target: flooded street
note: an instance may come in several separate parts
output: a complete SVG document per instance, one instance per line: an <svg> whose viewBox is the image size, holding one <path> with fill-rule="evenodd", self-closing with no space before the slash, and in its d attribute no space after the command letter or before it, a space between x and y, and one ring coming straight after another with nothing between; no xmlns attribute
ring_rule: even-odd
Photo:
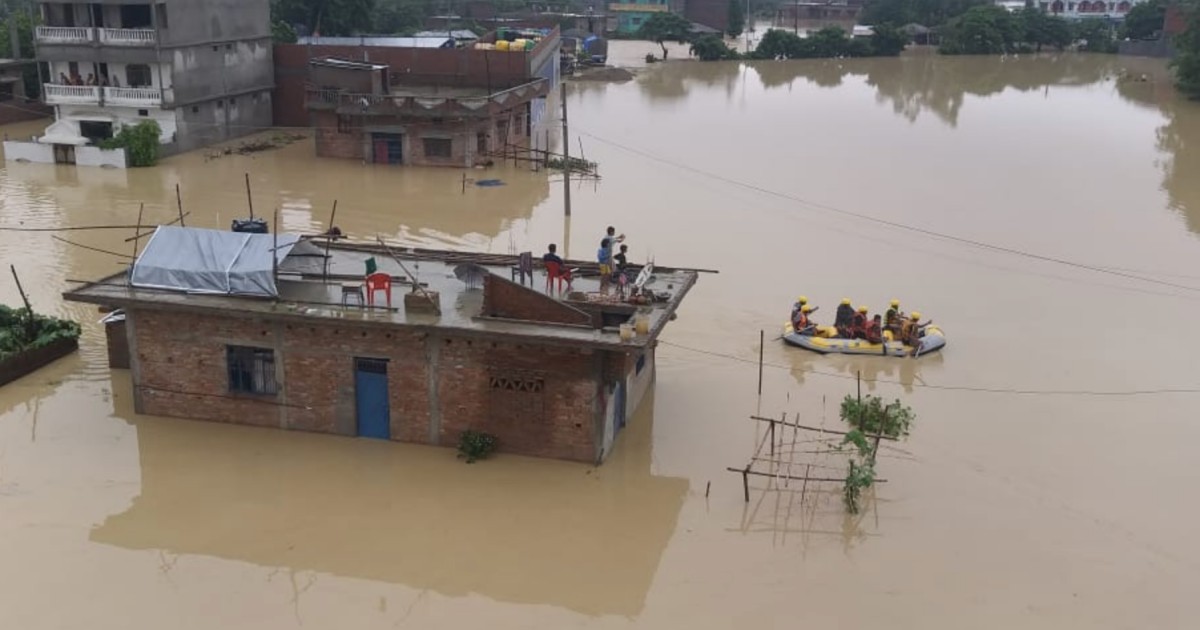
<svg viewBox="0 0 1200 630"><path fill-rule="evenodd" d="M207 159L203 150L129 172L3 162L0 170L0 256L17 269L36 310L82 322L81 351L0 390L0 628L624 628L1183 628L1200 578L1200 540L1194 535L1200 378L1190 338L1200 300L1200 107L1177 98L1160 61L1093 55L948 59L919 53L896 59L654 65L626 83L579 82L568 85L573 154L598 162L602 179L572 188L573 216L564 222L561 176L502 167L464 173L314 158L311 138L272 152ZM61 292L119 269L125 259L63 242L132 255L131 229L50 233L6 230L120 224L172 220L179 183L188 226L222 227L247 214L246 172L257 215L279 214L284 231L323 231L337 199L337 225L353 238L507 254L564 242L570 257L591 259L608 224L627 234L632 260L720 270L701 278L659 347L657 385L601 468L505 455L468 467L447 449L134 415L128 371L109 371L96 309L60 300ZM862 372L864 392L903 399L918 415L911 437L877 465L883 478L859 517L846 516L838 483L804 493L752 479L748 505L738 475L763 435L752 413L836 426L838 403ZM943 353L915 360L817 356L773 340L799 293L821 306L817 319L826 324L843 295L882 311L893 296L941 324L950 342ZM613 58L639 61L655 44L614 41ZM762 397L756 395L760 329L767 337ZM15 285L3 281L0 303L19 304ZM13 138L41 131L35 123L4 128ZM501 187L474 187L484 177L504 180Z"/></svg>

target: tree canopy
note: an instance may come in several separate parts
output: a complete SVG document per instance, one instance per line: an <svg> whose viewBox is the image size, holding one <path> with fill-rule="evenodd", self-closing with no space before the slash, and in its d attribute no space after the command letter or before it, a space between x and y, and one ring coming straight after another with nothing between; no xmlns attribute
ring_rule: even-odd
<svg viewBox="0 0 1200 630"><path fill-rule="evenodd" d="M691 23L684 18L674 13L666 12L662 12L654 14L643 23L636 33L639 38L649 40L659 44L662 49L664 60L669 55L665 43L667 41L673 41L683 44L688 42L691 32Z"/></svg>
<svg viewBox="0 0 1200 630"><path fill-rule="evenodd" d="M722 38L716 35L708 34L695 39L690 48L690 53L696 56L702 61L713 61L735 59L739 57L738 53L727 45Z"/></svg>
<svg viewBox="0 0 1200 630"><path fill-rule="evenodd" d="M730 37L736 37L740 35L744 32L746 17L740 0L729 0L728 15L728 26L726 32Z"/></svg>
<svg viewBox="0 0 1200 630"><path fill-rule="evenodd" d="M1175 72L1176 85L1181 93L1194 100L1200 100L1200 2L1193 1L1190 5L1184 7L1187 19L1187 26L1184 32L1176 36L1174 40L1176 55L1171 64Z"/></svg>
<svg viewBox="0 0 1200 630"><path fill-rule="evenodd" d="M343 36L372 30L376 0L271 0L271 12L273 21L281 21L291 25L303 25L305 33L317 33L327 36Z"/></svg>
<svg viewBox="0 0 1200 630"><path fill-rule="evenodd" d="M768 30L750 57L757 59L788 59L887 56L897 56L908 42L907 37L897 29L888 25L875 26L875 33L869 38L851 38L840 27L826 27L802 39L791 31L776 29Z"/></svg>
<svg viewBox="0 0 1200 630"><path fill-rule="evenodd" d="M1135 5L1125 16L1122 26L1124 36L1134 40L1152 39L1163 29L1166 12L1166 0L1149 0Z"/></svg>
<svg viewBox="0 0 1200 630"><path fill-rule="evenodd" d="M879 24L888 23L896 25L905 25L911 23L916 23L931 27L943 25L952 19L962 15L972 7L992 4L987 0L867 0L860 21L866 24Z"/></svg>

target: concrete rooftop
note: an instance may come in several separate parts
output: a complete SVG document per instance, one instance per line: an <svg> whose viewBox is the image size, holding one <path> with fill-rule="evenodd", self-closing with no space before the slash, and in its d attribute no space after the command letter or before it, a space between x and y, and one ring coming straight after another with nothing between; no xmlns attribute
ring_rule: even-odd
<svg viewBox="0 0 1200 630"><path fill-rule="evenodd" d="M516 256L392 248L404 265L430 291L438 292L441 313L406 311L403 296L413 288L400 264L379 245L334 244L330 247L328 277L324 277L324 255L289 255L279 267L278 299L188 293L129 286L127 273L117 274L65 293L64 299L116 307L136 306L211 311L215 314L296 319L317 318L443 330L484 337L506 337L557 344L615 348L638 348L650 345L670 319L698 277L698 271L657 267L647 288L668 298L643 307L620 302L611 286L608 294L601 293L596 263L568 261L568 266L579 269L571 290L585 301L571 301L565 293L551 295L573 306L606 312L608 321L627 319L635 310L650 316L650 333L622 342L617 327L595 328L519 320L480 317L484 294L481 281L472 288L456 277L454 269L460 264L472 263L505 280L511 279L510 268L518 263ZM377 307L372 309L341 305L342 283L362 281L368 258L375 258L379 271L393 276L392 307L386 309L383 292L377 293ZM545 275L537 253L532 290L542 293L545 289ZM311 242L325 248L320 238Z"/></svg>

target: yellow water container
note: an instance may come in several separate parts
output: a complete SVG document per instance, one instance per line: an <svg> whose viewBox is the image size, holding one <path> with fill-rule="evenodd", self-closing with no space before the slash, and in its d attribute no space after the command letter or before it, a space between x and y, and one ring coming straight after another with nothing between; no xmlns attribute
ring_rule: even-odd
<svg viewBox="0 0 1200 630"><path fill-rule="evenodd" d="M517 39L510 43L510 51L518 51L516 52L524 51L526 47L526 39Z"/></svg>
<svg viewBox="0 0 1200 630"><path fill-rule="evenodd" d="M499 51L508 51L510 44L507 40L501 40L496 42L495 49Z"/></svg>
<svg viewBox="0 0 1200 630"><path fill-rule="evenodd" d="M650 327L650 318L648 314L642 313L637 315L634 321L635 329L638 335L643 336L648 335Z"/></svg>

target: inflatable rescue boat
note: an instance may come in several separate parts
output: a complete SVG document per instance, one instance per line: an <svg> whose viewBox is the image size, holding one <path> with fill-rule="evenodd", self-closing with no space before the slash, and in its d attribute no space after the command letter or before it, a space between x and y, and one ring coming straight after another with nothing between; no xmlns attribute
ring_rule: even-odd
<svg viewBox="0 0 1200 630"><path fill-rule="evenodd" d="M789 344L823 354L836 353L859 355L874 355L900 357L918 356L939 350L946 345L946 339L941 329L931 324L926 326L918 348L914 354L912 346L895 340L891 331L884 331L884 342L874 343L861 339L851 339L838 337L836 328L829 326L819 326L810 334L798 334L790 323L785 324L782 339Z"/></svg>

